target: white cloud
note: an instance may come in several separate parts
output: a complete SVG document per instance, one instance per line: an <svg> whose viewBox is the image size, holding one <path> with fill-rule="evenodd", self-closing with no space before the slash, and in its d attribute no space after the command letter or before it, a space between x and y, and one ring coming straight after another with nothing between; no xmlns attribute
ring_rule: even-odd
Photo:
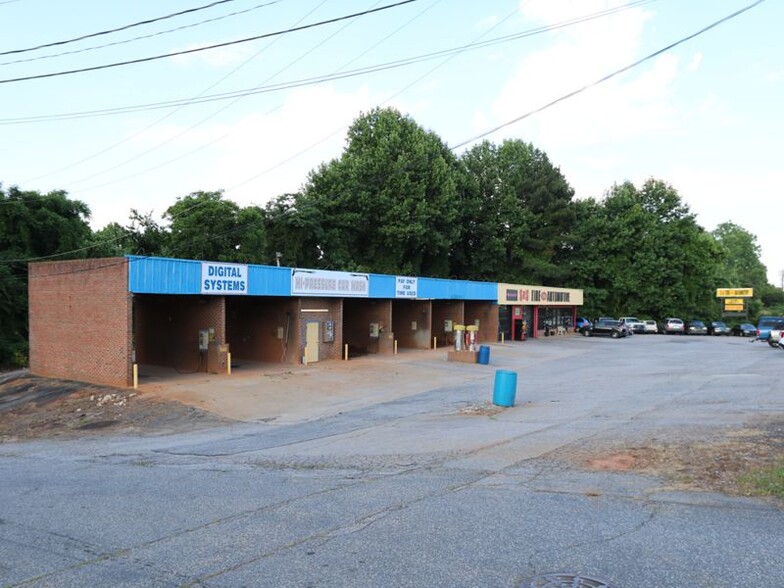
<svg viewBox="0 0 784 588"><path fill-rule="evenodd" d="M627 73L585 91L536 115L533 130L538 133L535 141L554 147L559 145L588 146L614 142L643 133L666 132L675 128L674 112L668 102L671 86L676 77L678 66L678 57L666 54L654 61L648 69L635 75ZM511 120L592 83L613 70L617 65L608 66L600 54L604 49L573 43L562 43L526 58L504 87L492 108L493 119L499 123ZM627 51L627 62L632 61L631 51Z"/></svg>
<svg viewBox="0 0 784 588"><path fill-rule="evenodd" d="M773 70L768 72L765 76L766 81L776 83L784 80L784 70Z"/></svg>
<svg viewBox="0 0 784 588"><path fill-rule="evenodd" d="M697 52L693 57L687 68L690 72L696 71L700 67L703 57L703 53Z"/></svg>
<svg viewBox="0 0 784 588"><path fill-rule="evenodd" d="M769 281L778 284L778 273L784 269L784 253L780 245L780 220L784 210L784 171L773 170L766 173L753 173L737 171L718 172L714 169L702 169L689 166L676 166L667 174L668 182L675 186L682 198L697 215L699 224L710 231L723 222L731 221L755 235L762 250L762 262L767 266Z"/></svg>
<svg viewBox="0 0 784 588"><path fill-rule="evenodd" d="M241 204L254 203L261 204L278 195L299 190L307 178L307 174L321 163L340 156L345 143L347 128L361 113L369 110L379 103L364 87L353 93L341 93L330 86L320 86L292 91L280 108L266 114L253 114L236 121L228 130L230 137L219 143L220 152L212 159L213 165L199 173L198 183L222 187L227 190L227 197Z"/></svg>

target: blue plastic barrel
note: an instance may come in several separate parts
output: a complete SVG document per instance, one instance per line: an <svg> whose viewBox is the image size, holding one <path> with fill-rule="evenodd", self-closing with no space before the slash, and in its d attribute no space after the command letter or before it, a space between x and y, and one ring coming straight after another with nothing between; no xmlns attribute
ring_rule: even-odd
<svg viewBox="0 0 784 588"><path fill-rule="evenodd" d="M493 400L493 404L498 406L509 407L514 406L515 401L517 378L517 373L505 370L497 370L495 376Z"/></svg>
<svg viewBox="0 0 784 588"><path fill-rule="evenodd" d="M481 345L479 349L478 357L477 362L480 364L486 365L489 363L490 355L490 346Z"/></svg>

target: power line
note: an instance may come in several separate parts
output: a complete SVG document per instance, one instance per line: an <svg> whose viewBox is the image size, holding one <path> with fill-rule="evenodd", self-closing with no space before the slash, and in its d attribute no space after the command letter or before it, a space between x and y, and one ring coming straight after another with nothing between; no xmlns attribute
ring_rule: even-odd
<svg viewBox="0 0 784 588"><path fill-rule="evenodd" d="M62 168L37 176L34 180L46 177L93 159L98 156L125 143L149 130L181 110L185 106L184 104L149 124L143 129L113 144L109 147L92 154ZM282 37L278 36L268 41L266 45L218 80L207 87L193 98L195 100L227 79L279 41ZM174 140L184 133L180 133L177 137L173 137L135 156L109 168L85 178L78 179L75 183L79 183L110 171L137 159ZM310 16L328 0L321 0L321 2L307 12L293 24L297 25Z"/></svg>
<svg viewBox="0 0 784 588"><path fill-rule="evenodd" d="M79 179L71 183L79 183L109 172L148 154L162 146L184 135L228 108L243 98L244 96L235 97L232 102L169 139L131 158L109 168L94 174L86 178ZM84 190L93 190L120 182L166 166L205 149L230 136L233 131L229 132L187 152L149 168L97 185L89 187ZM268 81L292 66L324 44L339 34L355 21L351 20L338 30L311 48L264 81ZM265 115L270 114L283 107L279 105L267 111ZM381 1L377 0L376 5ZM411 19L409 23L415 20Z"/></svg>
<svg viewBox="0 0 784 588"><path fill-rule="evenodd" d="M208 102L232 99L238 97L280 91L310 85L314 85L408 66L445 56L479 49L557 30L614 14L620 11L650 3L657 0L639 0L626 5L602 11L585 16L542 27L538 27L484 41L476 41L465 45L346 71L342 68L333 73L269 85L242 89L224 93L209 95L200 95L194 98L186 98L162 102L59 114L0 119L0 125L20 124L106 116L200 104Z"/></svg>
<svg viewBox="0 0 784 588"><path fill-rule="evenodd" d="M77 54L120 45L155 37L204 25L247 13L282 2L284 0L272 0L246 9L233 12L224 15L203 20L185 25L127 39L75 50L65 51L58 53L3 62L0 62L0 66L31 62Z"/></svg>
<svg viewBox="0 0 784 588"><path fill-rule="evenodd" d="M0 55L18 54L55 46L59 46L87 39L110 34L137 27L199 11L236 0L217 0L210 4L181 11L163 16L145 20L112 29L87 34L74 38L43 44L37 46L0 52Z"/></svg>
<svg viewBox="0 0 784 588"><path fill-rule="evenodd" d="M293 160L334 136L348 127L348 125L344 125L325 137L294 154L282 161L227 189L229 192L247 184L283 165ZM455 55L450 55L441 62L388 98L383 104L387 103L407 90L431 74L452 59ZM497 22L487 30L475 38L475 42L477 42L517 13L517 7L502 19Z"/></svg>
<svg viewBox="0 0 784 588"><path fill-rule="evenodd" d="M524 114L453 146L450 150L455 150L504 128L550 108L591 88L601 84L619 75L636 67L641 64L718 26L737 17L764 2L766 0L757 0L757 1L714 22L700 30L646 56L591 83L564 95L538 108Z"/></svg>
<svg viewBox="0 0 784 588"><path fill-rule="evenodd" d="M284 30L217 44L165 54L88 67L15 78L0 79L0 84L10 83L55 77L119 67L135 64L144 63L167 58L210 50L244 43L280 35L287 34L338 22L349 19L398 7L418 1L419 0L402 0L398 2L377 8L359 12Z"/></svg>
<svg viewBox="0 0 784 588"><path fill-rule="evenodd" d="M485 41L478 41L518 12L517 8L478 37L471 43L458 47L388 63L345 72L341 74L341 70L389 37L392 33L330 74L320 77L279 84L267 87L262 86L219 95L221 100L234 98L233 104L243 96L314 84L405 66L447 55L445 60L409 84L392 96L389 100L397 96L432 73L456 55L469 50L540 34L586 22L656 1L657 0L636 0L620 7L605 10L542 27L538 27L517 33ZM228 137L230 132L186 153L141 171L90 187L85 190L93 190L117 183L169 165L204 149ZM344 125L326 137L244 181L226 190L230 191L248 183L309 151L344 129ZM108 172L147 154L161 146L161 144L113 167L88 177L76 181L78 183ZM207 102L217 99L213 96L207 96L203 98L188 99L187 104ZM400 27L398 31L438 3L438 1ZM176 136L181 136L195 127L195 125ZM269 114L280 108L279 106L265 113ZM95 156L91 156L76 163L81 163ZM39 177L45 177L57 172L52 172ZM203 119L198 125L209 119ZM0 119L0 125L5 124Z"/></svg>
<svg viewBox="0 0 784 588"><path fill-rule="evenodd" d="M48 256L35 258L12 260L8 260L7 263L30 261L36 261L61 257L91 249L106 244L116 241L123 238L123 236L97 242L82 248L70 251L62 252ZM284 71L314 51L326 42L350 26L351 22L349 22L340 29L316 45L289 64L277 72L278 73ZM192 210L200 206L200 203L197 203L192 206L171 217L172 221L183 214ZM312 14L315 10L326 2L326 0L322 0L322 2L302 17L300 21ZM7 203L18 202L18 200L8 200L4 201L0 200L0 204ZM169 161L155 167L161 167L169 163L171 162ZM420 13L420 15L430 9L432 5ZM274 74L267 79L270 79L278 74ZM198 149L202 149L208 147L205 145ZM411 19L407 24L413 21L415 19ZM224 79L232 74L229 74L222 79ZM181 159L184 155L178 158L176 159ZM277 39L271 42L277 42ZM242 225L237 228L240 228L245 225ZM437 3L442 0L437 0ZM400 30L404 25L397 30Z"/></svg>
<svg viewBox="0 0 784 588"><path fill-rule="evenodd" d="M407 26L443 0L437 0L394 31L378 41L357 56L353 58L342 66L337 71L359 58ZM68 252L63 252L49 256L24 260L11 260L16 262L33 261L65 256L70 254L79 252L113 242L122 238L122 236L117 238L101 241L80 249ZM284 71L289 67L315 50L324 43L347 28L352 23L347 23L338 31L310 49L278 72ZM201 205L198 203L193 206L181 211L180 215L175 215L172 220L189 211L196 208ZM302 18L305 18L318 8L317 6ZM172 162L169 161L155 167L160 167ZM206 145L198 149L205 149ZM4 203L10 203L9 200ZM324 2L318 5L321 6ZM176 159L181 159L183 156Z"/></svg>

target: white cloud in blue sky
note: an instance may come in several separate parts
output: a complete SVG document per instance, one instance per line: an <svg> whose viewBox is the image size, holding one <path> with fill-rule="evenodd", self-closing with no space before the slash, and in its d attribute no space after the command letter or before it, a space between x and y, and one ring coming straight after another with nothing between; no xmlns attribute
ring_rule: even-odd
<svg viewBox="0 0 784 588"><path fill-rule="evenodd" d="M420 0L409 5L359 19L226 48L115 69L0 86L1 119L145 104L298 80L432 52L530 30L615 7L635 5L610 16L477 50L354 78L171 110L153 110L78 120L3 125L0 182L33 190L63 189L92 207L96 228L111 221L126 222L130 208L161 213L179 197L195 190L225 189L228 197L241 204L262 203L277 195L298 190L314 167L339 155L345 143L345 128L362 112L379 105L396 107L453 145L520 116L635 61L748 4L752 0L635 3L604 0ZM771 281L778 283L784 260L780 240L784 177L780 161L784 138L784 72L781 68L783 5L769 0L745 14L611 80L487 137L491 142L520 137L545 151L575 189L578 197L601 196L613 183L657 177L674 185L708 231L728 219L757 234ZM285 1L235 17L134 42L68 56L15 64L8 61L104 43L256 6L259 0L236 0L225 6L161 24L66 46L0 58L0 79L161 54L261 34L383 5L370 0ZM67 3L23 0L0 6L0 19L5 26L0 51L68 38L200 5L192 0L142 1L121 5L77 0Z"/></svg>

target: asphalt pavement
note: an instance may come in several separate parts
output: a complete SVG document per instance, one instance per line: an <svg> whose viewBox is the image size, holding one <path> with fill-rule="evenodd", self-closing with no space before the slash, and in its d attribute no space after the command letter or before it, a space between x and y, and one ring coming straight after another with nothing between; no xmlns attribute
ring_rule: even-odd
<svg viewBox="0 0 784 588"><path fill-rule="evenodd" d="M298 587L441 586L511 587L544 586L608 586L618 588L755 587L784 585L784 513L777 502L674 488L663 478L631 472L595 471L560 458L565 452L636 447L656 439L693 443L748 427L756 419L784 416L781 380L784 353L742 338L637 336L625 340L567 337L492 345L489 366L448 363L439 351L393 357L399 380L373 373L373 360L345 367L288 379L291 403L287 406L279 391L270 414L258 409L244 423L185 434L139 437L108 437L4 443L0 448L0 586ZM500 368L518 373L515 407L492 407L495 372ZM330 402L318 402L319 380L340 391ZM226 395L236 389L224 382Z"/></svg>

